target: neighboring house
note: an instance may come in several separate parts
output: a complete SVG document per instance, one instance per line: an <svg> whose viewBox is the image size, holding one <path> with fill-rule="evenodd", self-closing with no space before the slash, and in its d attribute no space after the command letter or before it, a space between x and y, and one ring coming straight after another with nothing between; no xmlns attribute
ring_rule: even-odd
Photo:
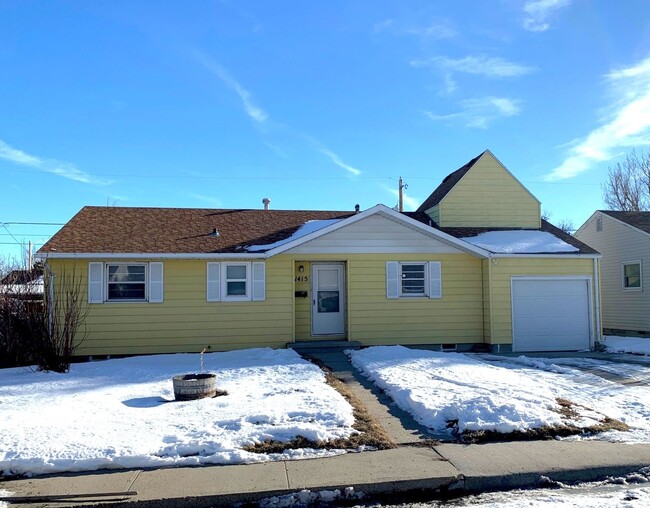
<svg viewBox="0 0 650 508"><path fill-rule="evenodd" d="M42 302L44 285L43 280L43 268L33 268L28 270L18 269L20 270L13 270L0 280L0 295L4 295L18 300Z"/></svg>
<svg viewBox="0 0 650 508"><path fill-rule="evenodd" d="M445 345L447 349L467 350L477 348L499 351L574 350L591 348L600 337L597 273L599 253L541 219L539 202L488 150L446 178L416 212L400 213L381 204L361 212L85 207L39 250L39 255L57 276L75 271L88 287L87 338L77 352L83 355L126 354L197 351L208 345L215 351L258 346L283 347L290 342L329 339L355 340L364 345Z"/></svg>
<svg viewBox="0 0 650 508"><path fill-rule="evenodd" d="M650 211L641 212L600 210L595 212L574 234L577 238L602 252L601 268L602 322L606 333L650 335Z"/></svg>

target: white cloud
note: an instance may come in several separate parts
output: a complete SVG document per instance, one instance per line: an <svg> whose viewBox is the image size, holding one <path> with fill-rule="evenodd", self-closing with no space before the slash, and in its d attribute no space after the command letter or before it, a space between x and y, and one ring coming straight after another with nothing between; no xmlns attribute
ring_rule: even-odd
<svg viewBox="0 0 650 508"><path fill-rule="evenodd" d="M427 26L405 29L404 33L408 35L414 35L419 37L439 39L447 39L457 37L457 32L448 22L435 22Z"/></svg>
<svg viewBox="0 0 650 508"><path fill-rule="evenodd" d="M208 196L200 194L191 193L187 196L195 200L203 202L208 204L212 207L216 208L220 208L222 205L221 201L213 196Z"/></svg>
<svg viewBox="0 0 650 508"><path fill-rule="evenodd" d="M406 211L413 211L417 209L420 204L420 200L419 200L408 195L404 189L403 192L403 201L404 207ZM397 199L399 199L399 191L386 185L382 185L383 188L390 193Z"/></svg>
<svg viewBox="0 0 650 508"><path fill-rule="evenodd" d="M545 180L552 181L567 179L589 170L594 164L610 160L625 151L633 147L650 145L650 57L634 66L613 71L606 78L614 98L613 102L601 125L582 138L573 141L567 156L562 164L546 175Z"/></svg>
<svg viewBox="0 0 650 508"><path fill-rule="evenodd" d="M499 57L489 57L482 55L478 56L469 56L458 59L454 59L442 56L438 56L423 60L414 60L410 62L411 66L416 67L432 67L437 68L448 73L457 72L480 75L490 78L502 78L519 77L534 72L536 68L511 62Z"/></svg>
<svg viewBox="0 0 650 508"><path fill-rule="evenodd" d="M79 169L71 163L63 162L51 159L43 159L12 147L0 139L0 158L4 159L19 165L28 166L69 179L83 183L98 185L109 185L111 182L107 180L101 180L94 177L86 172Z"/></svg>
<svg viewBox="0 0 650 508"><path fill-rule="evenodd" d="M521 111L521 101L507 98L487 96L489 97L468 99L464 100L459 103L461 110L455 113L441 115L428 111L423 111L430 119L438 121L461 121L466 127L477 128L486 128L494 120L501 117L508 117L518 115Z"/></svg>
<svg viewBox="0 0 650 508"><path fill-rule="evenodd" d="M243 87L226 69L201 51L195 50L192 55L197 61L221 80L224 84L238 95L246 113L250 118L259 123L264 123L268 118L268 114L261 108L255 105L252 99L250 92Z"/></svg>
<svg viewBox="0 0 650 508"><path fill-rule="evenodd" d="M523 22L524 28L529 31L540 32L548 30L551 27L547 20L553 12L570 5L571 0L533 0L526 2L523 8L525 15Z"/></svg>
<svg viewBox="0 0 650 508"><path fill-rule="evenodd" d="M336 165L346 170L352 174L356 176L361 175L362 171L345 163L341 160L337 154L327 148L321 147L319 151L330 158L331 161Z"/></svg>

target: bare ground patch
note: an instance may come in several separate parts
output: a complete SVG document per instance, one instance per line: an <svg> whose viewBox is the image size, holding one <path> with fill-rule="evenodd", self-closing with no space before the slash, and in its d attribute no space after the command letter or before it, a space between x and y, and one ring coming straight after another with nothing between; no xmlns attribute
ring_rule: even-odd
<svg viewBox="0 0 650 508"><path fill-rule="evenodd" d="M353 413L355 420L353 427L357 432L346 438L324 441L313 441L300 436L286 442L274 441L266 441L245 447L244 450L254 453L281 453L286 450L306 448L319 449L346 449L353 450L365 447L376 449L389 449L397 447L393 441L367 410L365 406L343 382L337 378L328 370L321 366L326 376L326 382L341 394L353 408Z"/></svg>
<svg viewBox="0 0 650 508"><path fill-rule="evenodd" d="M476 443L537 440L548 440L560 437L566 437L574 435L591 435L612 430L629 431L630 427L622 421L602 415L598 423L587 427L575 425L575 421L581 417L580 409L594 411L587 407L562 398L556 398L559 408L555 410L566 420L563 425L541 427L524 431L516 431L509 433L503 433L491 430L473 431L465 431L459 434L458 439L465 443ZM452 428L457 425L457 421L452 421L448 426Z"/></svg>

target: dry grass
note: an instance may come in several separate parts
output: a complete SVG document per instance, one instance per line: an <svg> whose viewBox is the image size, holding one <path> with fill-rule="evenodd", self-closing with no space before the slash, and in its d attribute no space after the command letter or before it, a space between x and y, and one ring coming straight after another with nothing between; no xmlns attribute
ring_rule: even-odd
<svg viewBox="0 0 650 508"><path fill-rule="evenodd" d="M339 392L350 404L353 408L353 413L355 420L353 427L357 432L345 439L341 438L328 441L312 441L300 436L286 442L274 441L268 441L245 447L244 450L254 453L281 453L285 450L306 448L321 449L357 449L361 447L370 447L376 449L387 449L396 448L395 444L384 430L369 413L365 406L342 381L335 377L330 371L322 367L324 371L327 383Z"/></svg>
<svg viewBox="0 0 650 508"><path fill-rule="evenodd" d="M525 431L516 431L509 433L502 433L490 430L482 431L466 431L460 434L459 439L466 443L476 443L533 440L547 440L575 435L591 435L612 430L629 431L630 427L623 422L603 415L602 419L598 423L588 427L579 427L571 422L581 417L577 408L591 409L563 398L556 398L559 408L555 410L561 414L566 421L563 425L542 427Z"/></svg>

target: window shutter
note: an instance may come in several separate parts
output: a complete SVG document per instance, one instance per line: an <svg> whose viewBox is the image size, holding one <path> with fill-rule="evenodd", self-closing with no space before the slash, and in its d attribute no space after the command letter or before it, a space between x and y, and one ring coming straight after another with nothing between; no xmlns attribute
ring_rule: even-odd
<svg viewBox="0 0 650 508"><path fill-rule="evenodd" d="M207 262L207 301L212 302L221 300L220 277L220 262Z"/></svg>
<svg viewBox="0 0 650 508"><path fill-rule="evenodd" d="M429 298L442 298L441 277L441 263L436 261L431 261L428 263L429 267Z"/></svg>
<svg viewBox="0 0 650 508"><path fill-rule="evenodd" d="M88 303L90 304L103 303L104 298L103 291L104 284L103 283L103 262L90 262L88 270Z"/></svg>
<svg viewBox="0 0 650 508"><path fill-rule="evenodd" d="M399 298L399 289L400 285L399 272L399 262L389 261L386 264L386 282L387 298L392 299Z"/></svg>
<svg viewBox="0 0 650 508"><path fill-rule="evenodd" d="M252 301L265 301L265 262L252 262Z"/></svg>
<svg viewBox="0 0 650 508"><path fill-rule="evenodd" d="M149 262L149 288L148 301L151 303L163 303L163 262Z"/></svg>

